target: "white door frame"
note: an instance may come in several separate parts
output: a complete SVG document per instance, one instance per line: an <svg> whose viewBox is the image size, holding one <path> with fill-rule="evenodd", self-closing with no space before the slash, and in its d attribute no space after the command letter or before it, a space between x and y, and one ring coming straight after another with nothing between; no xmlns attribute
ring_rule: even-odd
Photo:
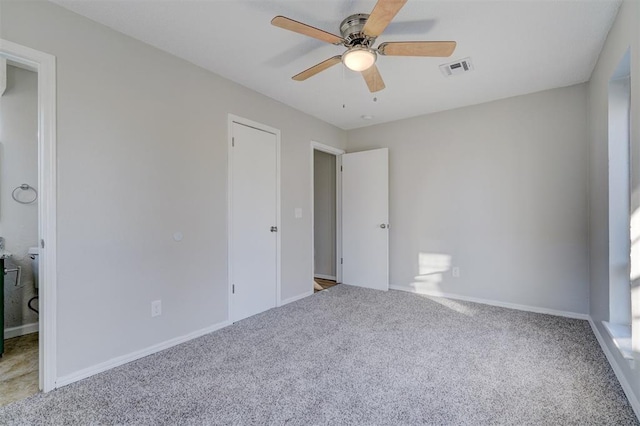
<svg viewBox="0 0 640 426"><path fill-rule="evenodd" d="M57 339L56 310L57 306L56 297L57 293L56 250L57 245L56 236L56 69L56 57L0 38L0 54L9 60L27 69L37 72L38 120L38 188L39 192L38 217L40 254L39 259L39 274L41 282L39 286L39 388L45 392L53 390L56 386L57 373L56 369Z"/></svg>
<svg viewBox="0 0 640 426"><path fill-rule="evenodd" d="M311 191L310 189L311 199L311 251L312 255L311 268L311 286L313 292L313 280L315 277L315 231L314 214L315 216L314 195L315 188L314 185L314 151L321 151L335 156L336 160L336 283L342 282L342 269L340 260L342 256L342 224L341 193L342 183L340 170L341 164L341 155L345 154L345 150L337 148L311 140L310 149Z"/></svg>
<svg viewBox="0 0 640 426"><path fill-rule="evenodd" d="M276 224L278 230L276 237L276 307L282 306L281 277L281 191L281 160L280 156L281 138L281 134L280 130L233 114L228 114L228 118L227 173L227 243L227 253L228 263L227 267L228 287L228 316L227 321L232 324L232 287L233 283L232 256L232 215L233 211L232 206L232 163L233 157L232 142L232 131L233 123L237 123L263 131L274 134L276 138Z"/></svg>

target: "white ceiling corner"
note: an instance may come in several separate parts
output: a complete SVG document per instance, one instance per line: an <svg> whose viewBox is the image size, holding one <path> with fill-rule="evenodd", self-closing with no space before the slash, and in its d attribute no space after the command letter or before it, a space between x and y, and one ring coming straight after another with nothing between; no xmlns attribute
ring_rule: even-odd
<svg viewBox="0 0 640 426"><path fill-rule="evenodd" d="M269 21L276 15L283 15L337 34L341 20L352 13L369 13L375 4L373 0L260 0L207 0L195 1L173 0L126 0L122 1L52 0L58 4L88 18L182 58L256 91L344 129L356 128L553 88L577 84L588 80L622 0L449 0L445 1L409 0L388 29L376 42L408 40L455 40L459 45L451 58L379 57L377 63L387 88L375 94L369 93L361 76L338 65L303 82L292 81L291 76L327 58L342 53L345 49L271 26ZM445 79L438 65L466 57L472 57L475 70L467 74ZM362 115L373 115L373 120L362 120Z"/></svg>

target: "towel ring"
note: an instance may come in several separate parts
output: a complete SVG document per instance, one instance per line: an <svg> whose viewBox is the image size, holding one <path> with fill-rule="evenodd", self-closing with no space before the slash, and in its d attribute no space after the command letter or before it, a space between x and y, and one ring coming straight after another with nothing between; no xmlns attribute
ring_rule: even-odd
<svg viewBox="0 0 640 426"><path fill-rule="evenodd" d="M12 199L21 204L30 204L36 201L38 197L38 193L37 190L33 187L27 184L22 184L14 189L12 192ZM17 198L16 193L19 190L24 190L22 191L32 190L35 194L32 200L28 201L24 201L20 200Z"/></svg>

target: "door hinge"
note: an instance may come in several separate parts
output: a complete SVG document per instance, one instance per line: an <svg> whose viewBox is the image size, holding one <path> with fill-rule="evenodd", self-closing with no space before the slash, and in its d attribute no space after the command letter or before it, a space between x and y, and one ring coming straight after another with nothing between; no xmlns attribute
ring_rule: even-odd
<svg viewBox="0 0 640 426"><path fill-rule="evenodd" d="M340 166L340 170L342 173L343 169L343 166Z"/></svg>
<svg viewBox="0 0 640 426"><path fill-rule="evenodd" d="M232 284L232 294L235 294L235 284Z"/></svg>
<svg viewBox="0 0 640 426"><path fill-rule="evenodd" d="M44 248L45 247L45 243L44 239L41 239L40 244L41 244L41 248Z"/></svg>
<svg viewBox="0 0 640 426"><path fill-rule="evenodd" d="M235 139L236 138L232 137L232 147L236 146L235 145Z"/></svg>
<svg viewBox="0 0 640 426"><path fill-rule="evenodd" d="M342 266L343 262L343 258L340 259L340 263Z"/></svg>

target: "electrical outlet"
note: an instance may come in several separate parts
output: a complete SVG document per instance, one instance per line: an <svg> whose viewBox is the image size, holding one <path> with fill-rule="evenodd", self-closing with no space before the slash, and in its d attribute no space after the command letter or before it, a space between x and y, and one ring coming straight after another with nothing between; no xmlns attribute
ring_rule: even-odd
<svg viewBox="0 0 640 426"><path fill-rule="evenodd" d="M460 268L458 267L453 267L452 270L452 276L455 278L459 278L460 276Z"/></svg>
<svg viewBox="0 0 640 426"><path fill-rule="evenodd" d="M162 311L161 300L151 301L151 316L154 317L161 315Z"/></svg>

